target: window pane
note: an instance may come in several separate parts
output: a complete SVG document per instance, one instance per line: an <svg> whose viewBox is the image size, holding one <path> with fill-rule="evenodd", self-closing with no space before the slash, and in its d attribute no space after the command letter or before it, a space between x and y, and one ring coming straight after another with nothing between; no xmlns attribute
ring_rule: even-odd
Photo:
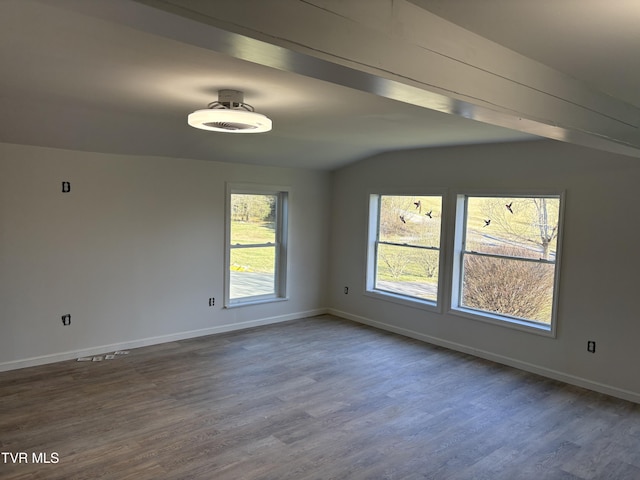
<svg viewBox="0 0 640 480"><path fill-rule="evenodd" d="M465 250L486 253L512 255L507 251L517 252L520 257L552 260L556 257L559 212L559 196L548 197L513 198L505 197L468 197Z"/></svg>
<svg viewBox="0 0 640 480"><path fill-rule="evenodd" d="M256 244L275 243L276 239L276 215L277 195L269 194L231 194L231 245L244 244Z"/></svg>
<svg viewBox="0 0 640 480"><path fill-rule="evenodd" d="M230 254L231 259L230 270L230 298L234 299L253 296L275 294L276 251L275 247L232 248Z"/></svg>
<svg viewBox="0 0 640 480"><path fill-rule="evenodd" d="M462 300L462 306L466 307L547 324L551 323L554 277L554 265L513 259L486 257L470 254L465 254L464 259L464 274Z"/></svg>
<svg viewBox="0 0 640 480"><path fill-rule="evenodd" d="M440 247L441 202L441 196L398 196L382 195L380 199L379 240L386 242L435 247Z"/></svg>
<svg viewBox="0 0 640 480"><path fill-rule="evenodd" d="M435 301L437 300L438 273L439 251L410 247L379 244L378 248L377 267L375 283L375 288L404 295Z"/></svg>

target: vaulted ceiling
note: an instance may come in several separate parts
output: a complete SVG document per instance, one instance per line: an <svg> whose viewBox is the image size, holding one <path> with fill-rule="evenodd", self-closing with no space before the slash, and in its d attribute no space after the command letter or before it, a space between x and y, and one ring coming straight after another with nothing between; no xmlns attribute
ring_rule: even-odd
<svg viewBox="0 0 640 480"><path fill-rule="evenodd" d="M640 157L640 89L640 63L636 52L640 42L640 4L633 0L546 0L533 2L526 0L396 0L278 0L270 3L262 0L1 0L0 5L0 141L89 151L163 156L330 170L381 151L436 146L513 141L548 137ZM265 134L235 135L194 130L185 123L187 114L217 99L217 90L225 88L244 90L246 101L275 122L273 131Z"/></svg>

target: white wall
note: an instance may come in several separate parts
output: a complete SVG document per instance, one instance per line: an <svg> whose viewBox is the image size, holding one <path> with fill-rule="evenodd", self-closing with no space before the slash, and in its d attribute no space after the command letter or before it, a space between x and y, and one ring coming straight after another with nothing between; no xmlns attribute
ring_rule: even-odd
<svg viewBox="0 0 640 480"><path fill-rule="evenodd" d="M311 170L262 167L193 160L114 155L0 144L0 371L114 349L154 343L317 313L326 307L327 253L328 249L330 174ZM224 219L225 181L290 185L289 301L223 310ZM71 181L71 193L61 194L61 181ZM63 327L60 315L71 314L72 325ZM208 297L216 297L216 307L208 307Z"/></svg>
<svg viewBox="0 0 640 480"><path fill-rule="evenodd" d="M549 141L398 152L380 155L334 172L330 283L329 301L334 313L570 382L640 402L640 376L636 373L640 360L640 317L638 310L640 263L640 222L636 213L640 180L640 160ZM558 327L555 339L463 318L444 310L442 314L407 307L364 295L366 230L368 193L380 187L409 187L413 186L455 189L493 187L500 189L552 188L566 191L563 255L561 267ZM587 340L596 340L596 354L586 352ZM351 287L348 295L343 294L343 286Z"/></svg>
<svg viewBox="0 0 640 480"><path fill-rule="evenodd" d="M553 142L533 142L390 153L362 161L333 173L154 157L123 156L0 144L0 371L128 346L134 347L321 312L328 306L337 314L640 402L640 377L635 373L640 360L640 323L637 312L640 226L635 214L640 167L638 160ZM557 338L553 339L467 319L448 313L432 313L364 296L367 193L379 187L498 188L555 188L567 190ZM293 187L291 198L289 283L290 301L223 310L224 181L287 184ZM597 353L586 353L586 340L597 340ZM61 181L71 181L72 193L61 194ZM72 325L63 328L60 315L71 313ZM217 306L207 307L208 297L216 296ZM329 237L331 275L327 275ZM349 295L343 295L343 286L350 286Z"/></svg>

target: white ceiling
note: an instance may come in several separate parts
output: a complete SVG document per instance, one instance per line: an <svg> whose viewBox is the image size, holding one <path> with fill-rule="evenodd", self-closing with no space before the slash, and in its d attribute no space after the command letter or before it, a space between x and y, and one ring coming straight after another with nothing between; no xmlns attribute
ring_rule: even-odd
<svg viewBox="0 0 640 480"><path fill-rule="evenodd" d="M396 101L324 81L262 66L63 8L56 0L0 0L0 141L5 142L114 153L150 155L320 169L333 169L378 152L395 149L522 140L537 137ZM464 27L591 84L640 107L640 57L634 49L640 46L640 28L640 8L637 0L484 0L415 0L417 4ZM267 134L233 135L200 131L186 126L186 115L217 99L217 89L232 88L245 91L245 101L274 120L274 130ZM108 4L110 0L84 0Z"/></svg>
<svg viewBox="0 0 640 480"><path fill-rule="evenodd" d="M445 19L477 34L585 82L603 92L640 107L640 0L411 0L412 2Z"/></svg>

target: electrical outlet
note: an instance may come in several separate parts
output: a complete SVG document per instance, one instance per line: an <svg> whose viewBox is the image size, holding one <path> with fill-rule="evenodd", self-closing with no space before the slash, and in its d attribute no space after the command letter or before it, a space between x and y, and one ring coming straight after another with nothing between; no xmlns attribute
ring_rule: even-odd
<svg viewBox="0 0 640 480"><path fill-rule="evenodd" d="M71 315L69 314L65 314L67 315L62 315L61 319L64 326L69 326L71 322Z"/></svg>
<svg viewBox="0 0 640 480"><path fill-rule="evenodd" d="M212 297L210 298L209 299L209 306L211 307L215 305L215 299L216 298Z"/></svg>
<svg viewBox="0 0 640 480"><path fill-rule="evenodd" d="M596 342L594 341L588 341L587 344L587 351L591 353L595 353L596 349Z"/></svg>
<svg viewBox="0 0 640 480"><path fill-rule="evenodd" d="M349 288L350 287L346 286L344 288L344 294L348 294L349 292Z"/></svg>

